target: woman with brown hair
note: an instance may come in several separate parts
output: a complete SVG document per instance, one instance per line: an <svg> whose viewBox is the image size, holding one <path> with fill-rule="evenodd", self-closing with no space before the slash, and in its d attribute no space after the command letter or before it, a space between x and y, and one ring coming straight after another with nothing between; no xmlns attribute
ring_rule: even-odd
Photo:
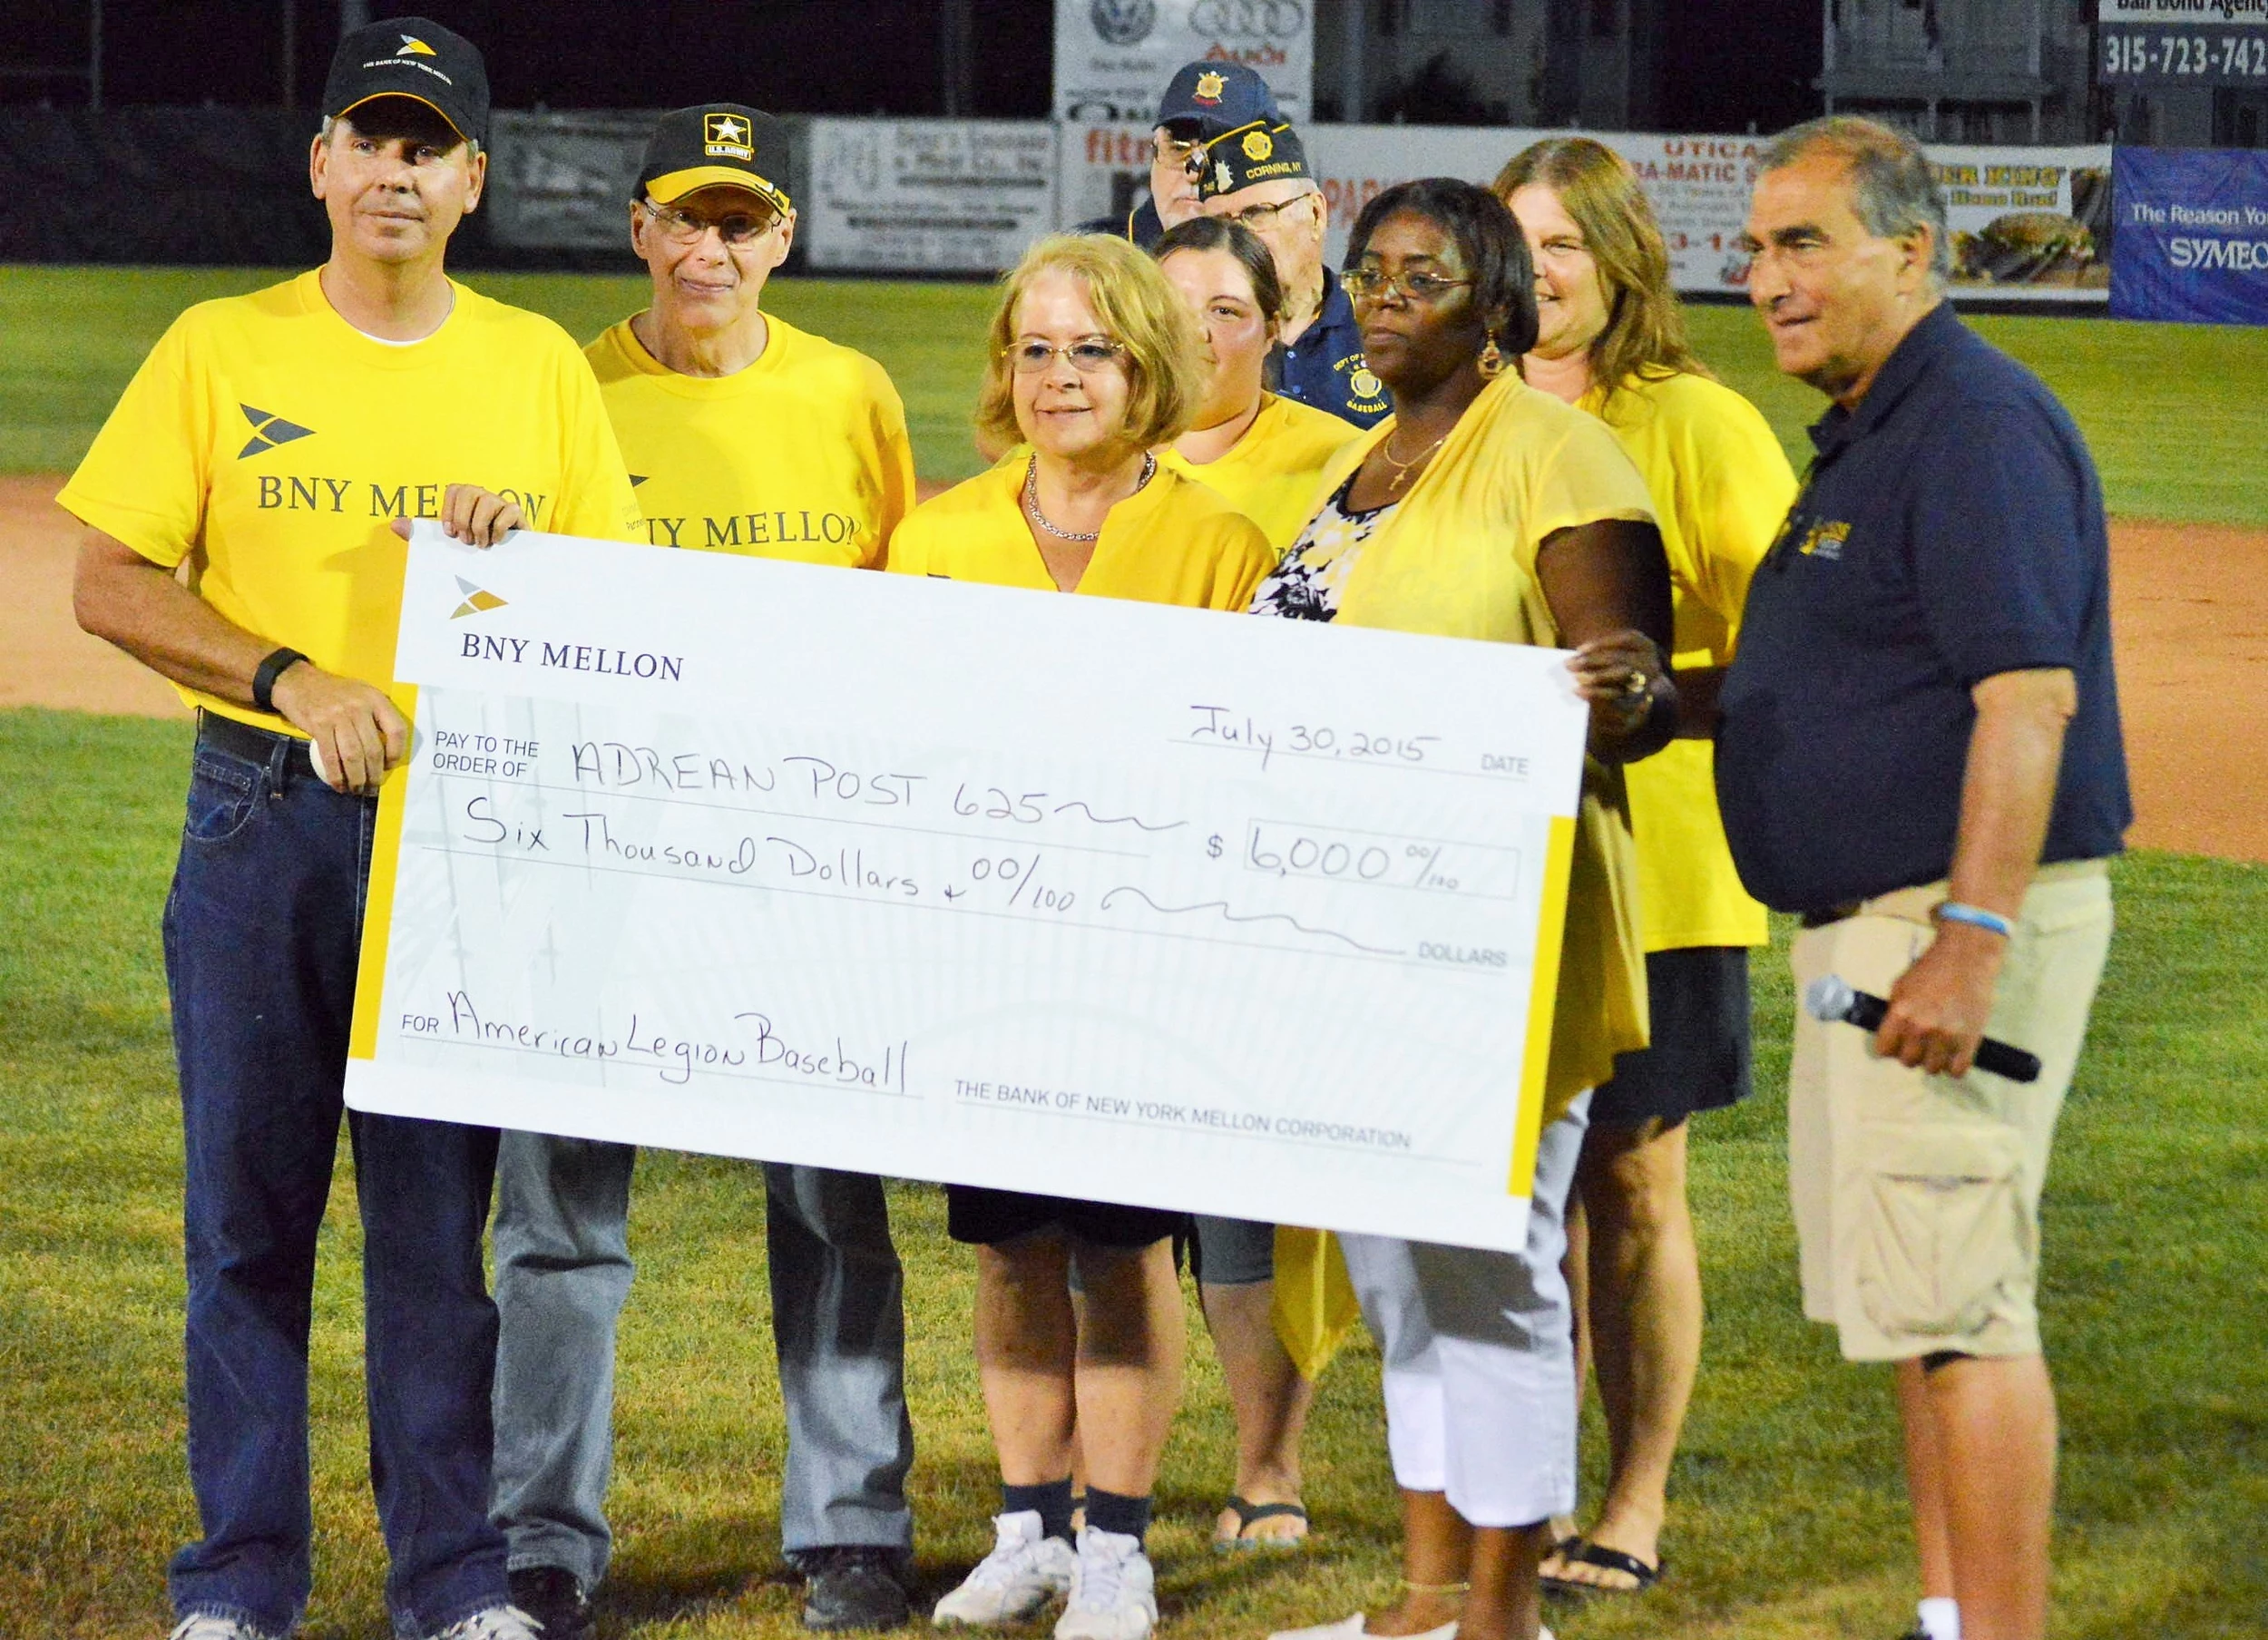
<svg viewBox="0 0 2268 1640"><path fill-rule="evenodd" d="M894 572L1223 610L1241 607L1274 555L1260 530L1206 487L1167 468L1151 452L1185 433L1204 398L1198 329L1182 298L1149 258L1120 239L1063 235L1038 241L1002 283L977 413L979 432L1014 450L992 469L916 507L891 538L888 568ZM976 1358L1003 1485L992 1552L934 1607L935 1624L992 1626L1023 1620L1066 1595L1057 1640L1143 1640L1157 1620L1152 1572L1143 1547L1152 1489L1180 1389L1185 1326L1171 1243L1182 1214L979 1187L948 1186L949 1235L977 1248ZM1087 1468L1086 1525L1071 1541L1073 1441ZM1075 1267L1084 1299L1075 1310L1069 1286Z"/></svg>
<svg viewBox="0 0 2268 1640"><path fill-rule="evenodd" d="M1522 365L1530 385L1601 417L1637 465L1653 499L1674 586L1672 659L1680 704L1677 740L1628 774L1650 1002L1651 1046L1618 1058L1613 1078L1595 1091L1569 1215L1568 1273L1578 1318L1579 1398L1586 1356L1598 1378L1611 1450L1609 1483L1598 1520L1579 1537L1570 1518L1554 1522L1555 1547L1542 1571L1556 1592L1638 1592L1658 1578L1667 1475L1698 1365L1702 1324L1701 1282L1686 1187L1687 1117L1737 1101L1750 1087L1748 949L1766 940L1765 913L1739 885L1715 803L1711 740L1717 687L1730 661L1747 586L1794 495L1794 479L1774 435L1753 405L1715 381L1690 349L1663 239L1634 171L1608 148L1589 138L1554 138L1530 146L1506 165L1493 187L1519 220L1533 260L1540 326Z"/></svg>

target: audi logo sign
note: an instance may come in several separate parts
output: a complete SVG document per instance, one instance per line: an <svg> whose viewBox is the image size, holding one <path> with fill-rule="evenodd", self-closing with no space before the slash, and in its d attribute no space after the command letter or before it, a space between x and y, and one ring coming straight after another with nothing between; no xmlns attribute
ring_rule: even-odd
<svg viewBox="0 0 2268 1640"><path fill-rule="evenodd" d="M1086 123L1149 122L1174 71L1191 62L1234 63L1253 69L1266 80L1280 109L1294 121L1305 120L1309 111L1313 68L1313 0L1056 0L1052 110L1056 119Z"/></svg>
<svg viewBox="0 0 2268 1640"><path fill-rule="evenodd" d="M1192 33L1215 34L1227 38L1264 38L1280 40L1308 37L1312 27L1307 6L1302 0L1195 0L1188 11L1188 27Z"/></svg>

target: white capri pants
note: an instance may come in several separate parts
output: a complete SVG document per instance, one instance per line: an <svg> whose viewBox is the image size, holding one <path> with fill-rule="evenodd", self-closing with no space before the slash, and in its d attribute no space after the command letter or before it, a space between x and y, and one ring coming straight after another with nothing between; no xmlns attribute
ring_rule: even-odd
<svg viewBox="0 0 2268 1640"><path fill-rule="evenodd" d="M1406 1490L1441 1492L1468 1523L1477 1528L1524 1528L1574 1509L1577 1493L1577 1411L1570 1298L1561 1265L1566 1248L1565 1211L1588 1123L1589 1090L1540 1136L1525 1247L1515 1254L1348 1233L1340 1239L1366 1323L1380 1346L1390 1452L1396 1483Z"/></svg>

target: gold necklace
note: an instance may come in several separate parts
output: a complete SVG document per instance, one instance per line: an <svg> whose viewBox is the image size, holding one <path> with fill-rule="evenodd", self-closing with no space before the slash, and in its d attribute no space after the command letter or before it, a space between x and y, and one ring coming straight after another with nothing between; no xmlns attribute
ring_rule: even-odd
<svg viewBox="0 0 2268 1640"><path fill-rule="evenodd" d="M1449 434L1445 433L1414 456L1406 461L1396 458L1392 452L1392 446L1399 430L1398 426L1378 447L1379 454L1396 470L1389 487L1389 493L1396 493L1408 480L1410 471L1429 458L1442 444Z"/></svg>

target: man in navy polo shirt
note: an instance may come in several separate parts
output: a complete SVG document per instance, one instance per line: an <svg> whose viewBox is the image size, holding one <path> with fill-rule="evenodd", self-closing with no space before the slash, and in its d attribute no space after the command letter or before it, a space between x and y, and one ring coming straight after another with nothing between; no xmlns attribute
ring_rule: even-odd
<svg viewBox="0 0 2268 1640"><path fill-rule="evenodd" d="M1372 426L1391 412L1391 402L1382 382L1366 366L1352 302L1324 260L1329 213L1326 198L1308 168L1300 137L1289 123L1261 118L1208 142L1196 170L1197 187L1204 213L1238 221L1259 236L1273 256L1286 300L1276 358L1280 395L1331 413L1359 427Z"/></svg>
<svg viewBox="0 0 2268 1640"><path fill-rule="evenodd" d="M2056 1118L2077 1055L2111 931L2107 864L2131 817L2111 660L2106 528L2097 476L2073 421L2035 377L1966 329L1943 298L1950 261L1944 204L1919 144L1871 121L1831 117L1787 132L1765 150L1747 227L1753 298L1781 366L1835 401L1812 432L1818 456L1781 537L1751 584L1739 652L1722 689L1716 778L1728 839L1749 891L1804 920L1791 956L1800 985L1830 972L1891 1002L1879 1030L1799 1020L1791 1074L1790 1156L1806 1315L1837 1325L1846 1358L1894 1362L1924 1594L1917 1635L2037 1640L2045 1634L2057 1413L2037 1323L2038 1206ZM2022 1085L1971 1068L1986 1033L2038 1055L2042 1074Z"/></svg>

